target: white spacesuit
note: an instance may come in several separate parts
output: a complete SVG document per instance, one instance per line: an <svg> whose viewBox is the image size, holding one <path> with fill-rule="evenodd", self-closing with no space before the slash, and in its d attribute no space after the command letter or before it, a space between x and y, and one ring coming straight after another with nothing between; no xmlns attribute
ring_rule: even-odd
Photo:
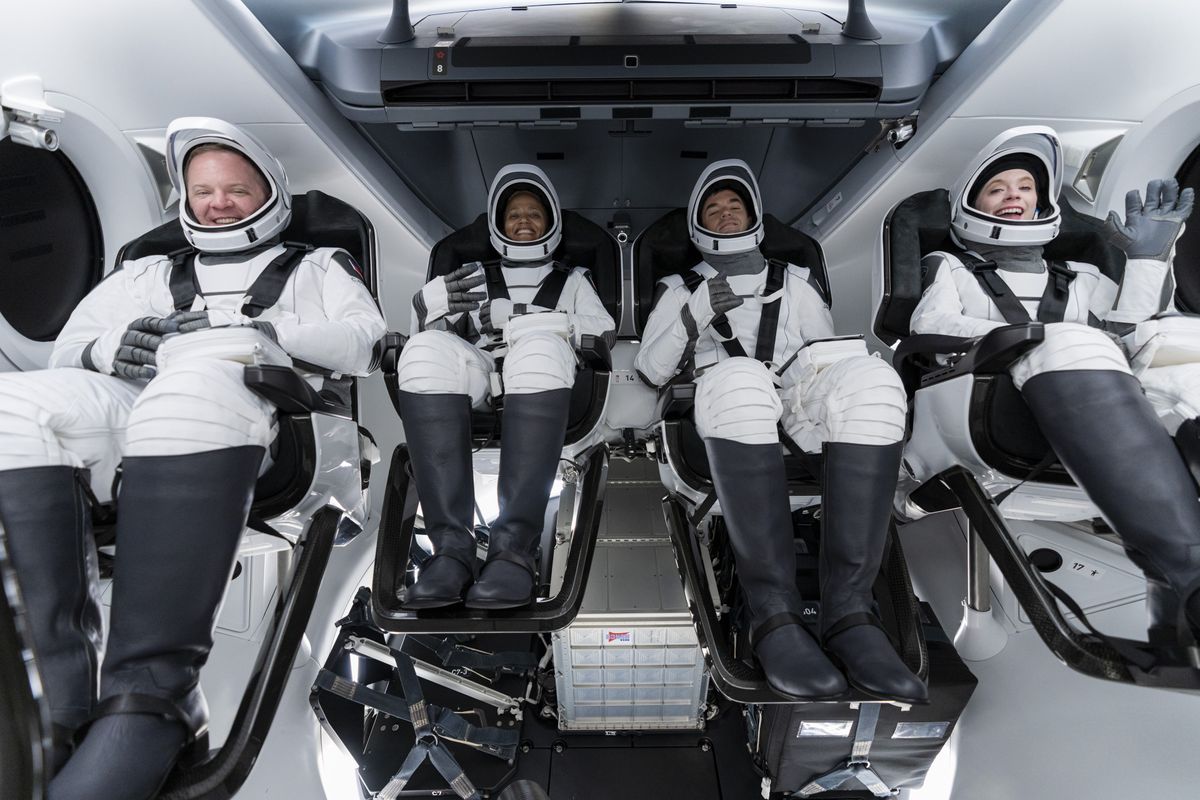
<svg viewBox="0 0 1200 800"><path fill-rule="evenodd" d="M706 259L687 274L663 278L635 365L645 381L659 387L683 372L696 374L695 423L705 445L750 612L754 650L774 690L795 698L830 698L844 693L846 681L800 624L801 599L796 585L793 535L779 432L780 423L795 444L808 453L823 451L824 480L821 564L822 640L843 665L851 684L878 696L922 702L927 690L905 667L880 629L870 595L886 539L905 426L906 400L899 377L887 362L869 355L861 339L836 339L829 308L804 267L767 260L758 248L763 238L762 211L757 182L746 163L734 160L712 163L696 183L687 209L691 239Z"/></svg>
<svg viewBox="0 0 1200 800"><path fill-rule="evenodd" d="M1173 180L1150 182L1144 204L1137 190L1127 194L1125 223L1113 211L1107 223L1111 240L1128 255L1123 278L1119 286L1090 263L1045 261L1041 248L1059 234L1060 212L1057 201L1063 179L1061 146L1053 129L1030 125L1005 132L985 146L951 191L951 230L963 253L935 252L924 257L927 287L911 318L911 332L975 337L1001 326L1032 321L1045 322L1045 340L1020 358L1009 371L1063 465L1122 537L1131 556L1148 575L1152 632L1174 630L1176 597L1183 598L1191 627L1200 632L1200 514L1196 486L1170 436L1200 412L1200 326L1186 317L1147 318L1173 309L1172 252L1192 205L1192 190L1181 193Z"/></svg>
<svg viewBox="0 0 1200 800"><path fill-rule="evenodd" d="M50 797L151 797L187 744L205 753L206 708L197 677L212 645L212 631L267 448L275 435L275 407L242 385L243 363L222 357L210 347L178 348L169 363L159 363L159 347L208 342L221 335L227 352L231 335L201 330L232 325L231 337L252 351L277 345L314 373L360 375L369 371L373 346L386 330L381 314L346 252L278 242L292 212L284 168L252 136L221 120L184 117L168 127L168 167L181 198L180 222L194 251L129 260L94 288L76 309L58 338L47 370L0 375L0 517L29 612L38 662L55 726L54 770L63 767L51 785ZM119 463L120 479L111 623L101 674L96 673L102 635L94 581L90 500L109 500ZM73 755L70 742L94 719Z"/></svg>
<svg viewBox="0 0 1200 800"><path fill-rule="evenodd" d="M562 448L581 338L590 334L612 341L615 327L585 270L556 263L552 257L562 238L561 212L555 190L544 172L530 165L508 165L495 176L488 197L489 232L499 261L467 264L446 275L435 277L414 296L413 335L404 347L397 366L398 398L425 522L435 552L404 600L408 608L439 607L463 601L473 608L510 608L532 602L536 553L548 499ZM498 482L499 516L490 527L487 563L476 578L470 430L470 410L494 402L491 380L499 361L503 392L500 471Z"/></svg>

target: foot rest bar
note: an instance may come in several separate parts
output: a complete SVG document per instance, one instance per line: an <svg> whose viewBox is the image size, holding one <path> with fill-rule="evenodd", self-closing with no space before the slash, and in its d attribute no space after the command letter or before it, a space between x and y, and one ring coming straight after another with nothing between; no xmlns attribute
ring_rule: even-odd
<svg viewBox="0 0 1200 800"><path fill-rule="evenodd" d="M410 470L407 446L399 445L394 452L389 473L378 539L371 604L374 621L384 631L400 633L477 633L518 632L539 633L560 630L570 624L579 613L592 560L603 505L608 464L606 446L597 445L584 452L577 503L578 513L561 589L554 597L536 602L528 608L487 611L468 609L460 606L416 612L402 608L398 593L405 585L418 501Z"/></svg>
<svg viewBox="0 0 1200 800"><path fill-rule="evenodd" d="M1144 670L1130 663L1103 639L1073 627L1062 612L1051 591L1012 536L994 503L981 488L968 470L955 466L932 479L943 483L955 496L1039 635L1052 652L1070 668L1087 675L1112 681L1191 692L1200 692L1200 671L1181 661L1168 651L1152 649L1144 642L1108 637L1112 641L1153 654L1157 662L1153 667Z"/></svg>
<svg viewBox="0 0 1200 800"><path fill-rule="evenodd" d="M160 796L161 800L194 800L198 798L231 798L245 781L256 761L271 725L310 618L342 515L341 510L326 505L315 514L305 534L297 544L297 559L291 580L278 602L269 635L262 646L251 679L225 743L212 759L194 768L174 773Z"/></svg>

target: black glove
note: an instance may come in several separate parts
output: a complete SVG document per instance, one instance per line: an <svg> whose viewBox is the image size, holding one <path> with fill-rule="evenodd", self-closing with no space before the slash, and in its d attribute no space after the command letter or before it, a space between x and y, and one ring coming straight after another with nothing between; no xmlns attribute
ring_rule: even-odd
<svg viewBox="0 0 1200 800"><path fill-rule="evenodd" d="M188 333L215 327L244 326L252 327L261 332L274 342L278 344L278 335L273 325L269 322L251 319L243 315L220 311L177 311L168 318L177 325L179 333Z"/></svg>
<svg viewBox="0 0 1200 800"><path fill-rule="evenodd" d="M113 373L124 378L138 380L151 380L156 374L156 353L162 342L164 334L177 332L179 326L172 318L150 317L143 317L131 323L122 337L113 361Z"/></svg>
<svg viewBox="0 0 1200 800"><path fill-rule="evenodd" d="M1132 259L1144 258L1159 261L1165 261L1193 207L1194 193L1190 187L1180 192L1177 181L1173 179L1152 180L1148 185L1146 199L1144 205L1139 191L1133 190L1126 194L1126 216L1124 225L1115 211L1111 212L1105 222L1109 239Z"/></svg>

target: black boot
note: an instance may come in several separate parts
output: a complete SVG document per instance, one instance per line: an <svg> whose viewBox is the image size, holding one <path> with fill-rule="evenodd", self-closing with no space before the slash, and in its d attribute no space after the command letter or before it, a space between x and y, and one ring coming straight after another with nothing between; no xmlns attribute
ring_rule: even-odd
<svg viewBox="0 0 1200 800"><path fill-rule="evenodd" d="M1159 421L1136 378L1123 372L1100 370L1044 372L1027 380L1021 392L1060 461L1118 534L1136 564L1153 577L1164 577L1183 603L1186 619L1194 635L1200 636L1200 506L1196 484L1177 447Z"/></svg>
<svg viewBox="0 0 1200 800"><path fill-rule="evenodd" d="M427 536L433 545L433 555L421 568L417 582L406 591L403 607L410 609L438 608L459 603L475 575L476 565L476 548L473 526L474 503L470 429L470 397L459 394L419 394L400 391L397 395Z"/></svg>
<svg viewBox="0 0 1200 800"><path fill-rule="evenodd" d="M844 678L823 653L816 640L806 630L801 617L801 599L796 582L795 546L782 452L778 444L752 445L713 437L704 441L713 479L734 554L738 576L750 613L752 648L772 690L789 699L831 700L844 694L847 688Z"/></svg>
<svg viewBox="0 0 1200 800"><path fill-rule="evenodd" d="M507 395L503 409L498 494L499 514L490 531L487 561L479 578L467 594L466 605L471 608L498 609L525 606L533 601L537 569L536 554L545 520L545 514L563 445L572 390L559 389L539 393Z"/></svg>
<svg viewBox="0 0 1200 800"><path fill-rule="evenodd" d="M822 632L827 649L841 661L851 686L876 697L920 704L928 701L927 687L906 667L881 626L873 607L872 586L878 574L887 538L903 443L880 446L829 442L824 445L824 473L820 567Z"/></svg>
<svg viewBox="0 0 1200 800"><path fill-rule="evenodd" d="M71 759L50 786L50 800L104 796L107 800L143 800L154 796L181 755L197 758L207 755L207 707L199 686L199 673L211 650L216 616L230 578L264 452L262 447L246 446L180 456L126 457L119 500L110 634L102 672L100 699L95 719Z"/></svg>
<svg viewBox="0 0 1200 800"><path fill-rule="evenodd" d="M103 634L97 582L97 561L91 525L91 510L85 491L89 471L63 465L0 471L0 522L6 531L8 554L15 568L29 620L38 669L51 714L53 751L48 755L47 774L54 775L71 753L75 731L88 720L94 709L99 681L98 656Z"/></svg>

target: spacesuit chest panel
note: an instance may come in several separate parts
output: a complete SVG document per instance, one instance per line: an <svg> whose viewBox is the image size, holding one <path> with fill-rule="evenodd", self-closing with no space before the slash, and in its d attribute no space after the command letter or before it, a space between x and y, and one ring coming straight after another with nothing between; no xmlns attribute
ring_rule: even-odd
<svg viewBox="0 0 1200 800"><path fill-rule="evenodd" d="M791 283L797 277L781 263L776 281L782 286L778 290L771 283L771 266L757 273L726 276L732 291L743 299L743 303L725 314L730 332L740 345L744 354L775 365L781 364L804 344L792 300ZM721 332L710 329L697 346L695 358L697 368L709 366L731 355L721 341ZM705 264L696 270L706 278L718 274L709 265ZM773 338L763 328L764 314L769 323L773 317Z"/></svg>
<svg viewBox="0 0 1200 800"><path fill-rule="evenodd" d="M276 246L243 261L227 257L209 257L199 254L189 264L177 263L171 273L171 290L177 306L221 310L269 319L274 311L296 312L296 298L304 293L296 292L297 277L306 255L305 250ZM195 297L188 301L188 294L195 292Z"/></svg>

